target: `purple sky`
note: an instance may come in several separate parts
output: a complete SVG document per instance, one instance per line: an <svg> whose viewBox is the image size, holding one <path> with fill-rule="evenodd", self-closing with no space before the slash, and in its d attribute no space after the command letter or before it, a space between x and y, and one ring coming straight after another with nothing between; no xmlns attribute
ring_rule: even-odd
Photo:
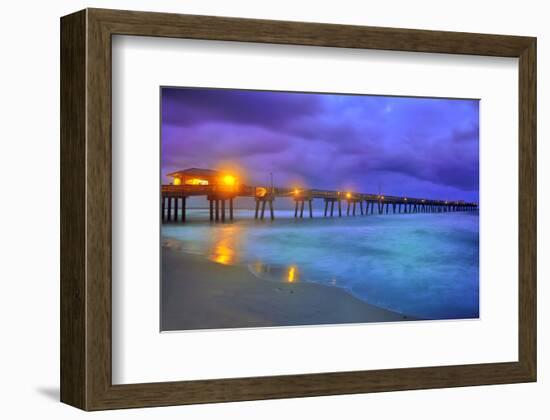
<svg viewBox="0 0 550 420"><path fill-rule="evenodd" d="M239 167L245 176L244 182L250 185L268 185L271 171L274 177L274 185L282 187L305 187L375 193L422 198L479 201L479 102L475 100L460 100L352 95L295 93L193 88L162 88L162 168L163 182L167 182L166 174L172 171L193 167L213 169Z"/></svg>

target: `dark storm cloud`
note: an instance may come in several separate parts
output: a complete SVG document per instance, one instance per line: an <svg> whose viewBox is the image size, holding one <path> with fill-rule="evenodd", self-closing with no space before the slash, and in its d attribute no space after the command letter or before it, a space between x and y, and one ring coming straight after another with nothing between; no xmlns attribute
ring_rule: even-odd
<svg viewBox="0 0 550 420"><path fill-rule="evenodd" d="M188 167L202 167L215 168L227 163L233 163L244 170L247 183L264 183L272 171L279 186L302 185L318 188L347 189L376 193L380 189L383 193L432 198L478 200L479 131L478 101L396 97L333 95L206 89L166 89L162 90L162 159L163 173Z"/></svg>
<svg viewBox="0 0 550 420"><path fill-rule="evenodd" d="M274 128L295 120L301 116L314 115L320 111L319 96L306 94L274 94L270 92L217 89L187 89L163 88L162 93L163 108L162 115L163 124L182 125L189 125L200 124L206 121L229 122L239 124L256 125Z"/></svg>

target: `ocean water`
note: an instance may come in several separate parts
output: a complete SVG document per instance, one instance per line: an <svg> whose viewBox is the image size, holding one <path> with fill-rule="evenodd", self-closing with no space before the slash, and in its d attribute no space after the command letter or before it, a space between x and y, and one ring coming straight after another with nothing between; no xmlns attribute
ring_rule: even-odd
<svg viewBox="0 0 550 420"><path fill-rule="evenodd" d="M183 252L201 255L219 264L245 264L250 271L265 281L314 282L341 288L366 302L410 316L425 319L444 319L475 318L479 317L479 218L477 212L351 216L325 218L318 212L312 218L294 219L292 211L276 211L276 221L254 221L252 211L236 210L234 223L209 224L207 210L188 210L188 224L163 224L162 237L181 240Z"/></svg>

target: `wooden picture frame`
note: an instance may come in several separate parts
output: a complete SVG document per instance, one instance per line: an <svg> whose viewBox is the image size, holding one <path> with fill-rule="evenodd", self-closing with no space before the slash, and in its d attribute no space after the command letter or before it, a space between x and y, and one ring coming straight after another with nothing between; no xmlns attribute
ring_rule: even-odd
<svg viewBox="0 0 550 420"><path fill-rule="evenodd" d="M61 18L61 401L85 410L92 410L343 394L527 382L536 381L536 38L528 37L275 21L96 9L87 9ZM460 54L519 58L519 273L519 361L512 362L260 377L116 385L112 385L111 319L111 38L116 34L129 35L302 45L435 53Z"/></svg>

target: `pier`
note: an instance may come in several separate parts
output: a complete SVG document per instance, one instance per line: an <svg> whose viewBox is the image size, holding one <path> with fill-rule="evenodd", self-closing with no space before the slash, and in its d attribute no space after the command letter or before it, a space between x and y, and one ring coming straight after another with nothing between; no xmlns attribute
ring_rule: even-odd
<svg viewBox="0 0 550 420"><path fill-rule="evenodd" d="M275 199L286 198L294 200L294 218L313 218L313 205L315 200L322 202L324 206L323 217L348 217L389 214L440 213L473 211L478 209L477 203L461 201L406 197L343 191L302 188L288 188L269 186L251 186L240 184L234 175L223 174L215 170L191 168L169 174L173 179L172 184L161 186L161 217L163 222L186 222L186 198L200 196L206 197L209 203L209 217L211 222L234 221L234 200L239 197L249 197L255 200L254 218L260 220L275 220Z"/></svg>

